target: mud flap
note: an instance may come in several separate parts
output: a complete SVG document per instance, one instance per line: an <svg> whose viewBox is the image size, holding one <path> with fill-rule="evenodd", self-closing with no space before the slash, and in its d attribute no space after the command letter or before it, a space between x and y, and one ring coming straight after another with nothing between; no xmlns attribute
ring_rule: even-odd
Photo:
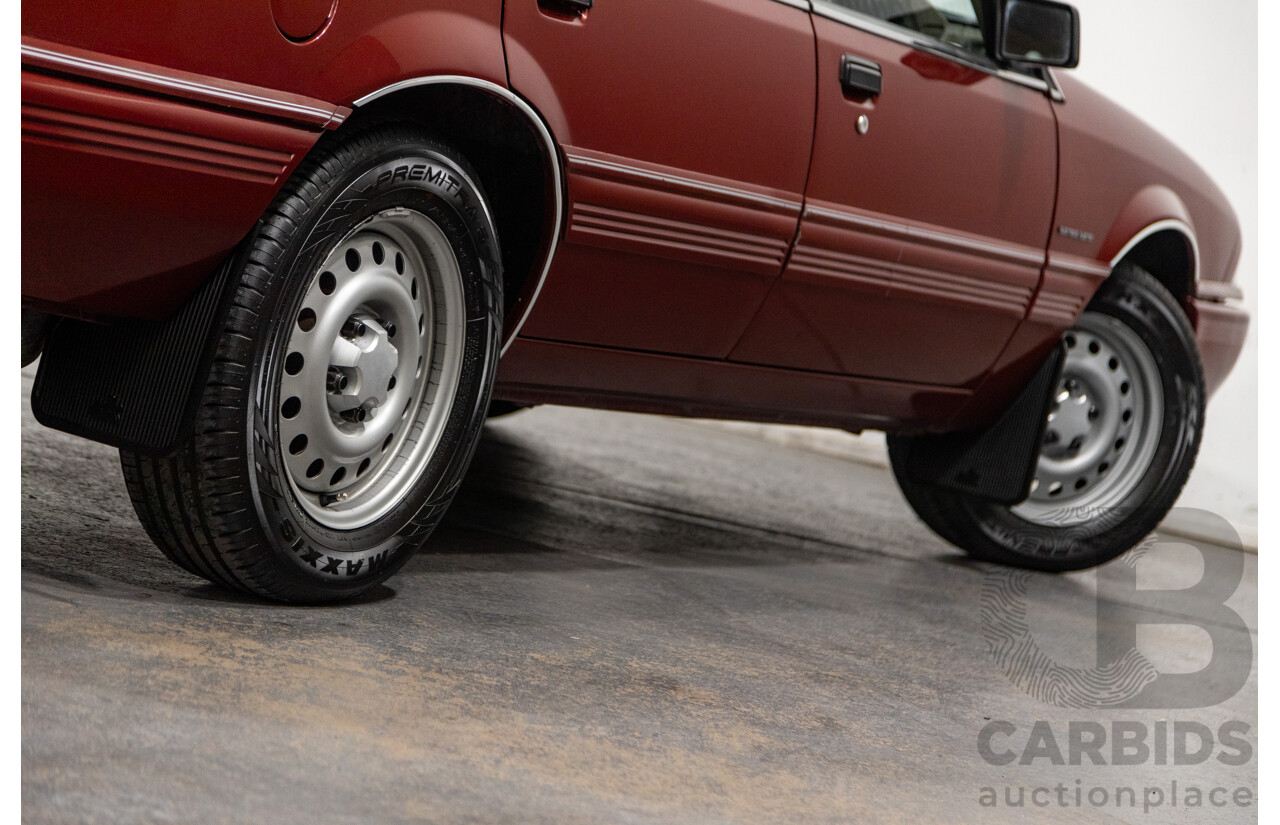
<svg viewBox="0 0 1280 825"><path fill-rule="evenodd" d="M1059 345L1012 405L991 427L983 431L922 436L914 439L906 470L912 481L957 491L1008 505L1024 502L1029 493L1053 401L1053 390L1057 387L1065 357L1065 347Z"/></svg>
<svg viewBox="0 0 1280 825"><path fill-rule="evenodd" d="M233 255L169 318L163 321L127 320L102 325L68 318L58 321L48 335L31 395L33 414L43 425L116 447L154 455L167 453L177 448L190 432L201 388L215 352L212 328L232 296L227 284L237 256Z"/></svg>

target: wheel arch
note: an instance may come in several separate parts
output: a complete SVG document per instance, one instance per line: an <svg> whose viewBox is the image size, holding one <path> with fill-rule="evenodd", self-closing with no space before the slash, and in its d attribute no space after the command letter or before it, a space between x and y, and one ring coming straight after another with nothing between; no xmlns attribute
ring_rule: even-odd
<svg viewBox="0 0 1280 825"><path fill-rule="evenodd" d="M1196 293L1196 284L1201 272L1199 243L1187 207L1176 193L1164 186L1149 186L1138 192L1121 211L1103 245L1101 258L1108 261L1113 272L1118 264L1128 261L1142 267L1156 278L1189 313Z"/></svg>
<svg viewBox="0 0 1280 825"><path fill-rule="evenodd" d="M1148 226L1131 240L1111 262L1112 269L1124 261L1134 263L1153 275L1175 298L1187 310L1195 297L1199 266L1198 244L1190 228L1179 221L1165 220Z"/></svg>
<svg viewBox="0 0 1280 825"><path fill-rule="evenodd" d="M478 173L496 223L504 264L505 315L503 352L513 342L538 297L563 230L565 214L564 178L560 150L543 116L525 100L497 83L463 75L432 75L407 79L386 86L353 101L353 113L338 133L373 120L395 120L416 123L459 149Z"/></svg>

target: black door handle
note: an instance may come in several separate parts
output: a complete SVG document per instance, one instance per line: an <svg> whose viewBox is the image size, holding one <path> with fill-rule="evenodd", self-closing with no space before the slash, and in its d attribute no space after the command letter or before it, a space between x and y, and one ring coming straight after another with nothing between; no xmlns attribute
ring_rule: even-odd
<svg viewBox="0 0 1280 825"><path fill-rule="evenodd" d="M592 9L593 5L593 0L538 0L538 5L546 10L563 14L576 15L581 15Z"/></svg>
<svg viewBox="0 0 1280 825"><path fill-rule="evenodd" d="M842 57L840 76L842 86L846 93L858 97L874 97L882 94L883 80L881 66L877 63L847 54Z"/></svg>

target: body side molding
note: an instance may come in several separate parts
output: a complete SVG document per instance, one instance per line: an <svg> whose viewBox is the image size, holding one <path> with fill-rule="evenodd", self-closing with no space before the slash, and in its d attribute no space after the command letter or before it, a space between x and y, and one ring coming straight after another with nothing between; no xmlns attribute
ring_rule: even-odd
<svg viewBox="0 0 1280 825"><path fill-rule="evenodd" d="M322 101L256 86L168 69L141 62L60 46L55 50L36 38L23 38L21 49L22 62L29 67L65 73L96 81L116 84L151 94L174 95L188 100L229 107L243 113L282 118L328 129L336 129L350 113L349 109Z"/></svg>

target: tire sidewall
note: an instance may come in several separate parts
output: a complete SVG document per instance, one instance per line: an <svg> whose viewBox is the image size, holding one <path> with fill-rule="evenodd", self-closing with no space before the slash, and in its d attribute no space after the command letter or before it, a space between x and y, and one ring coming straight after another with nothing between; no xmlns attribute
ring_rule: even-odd
<svg viewBox="0 0 1280 825"><path fill-rule="evenodd" d="M500 345L502 296L498 248L492 220L474 176L445 148L426 140L390 130L352 142L353 153L335 153L331 167L318 168L311 189L301 186L295 194L314 196L298 228L286 243L266 290L255 339L247 434L248 468L260 523L271 546L304 587L320 585L331 594L365 588L395 572L430 533L449 504L465 472L485 418ZM315 520L299 505L283 461L278 426L280 376L291 330L310 284L333 250L379 212L400 207L418 211L436 223L450 242L461 274L465 320L462 363L457 389L437 445L417 481L391 509L370 524L353 530L336 530ZM313 185L315 179L329 172L328 185Z"/></svg>
<svg viewBox="0 0 1280 825"><path fill-rule="evenodd" d="M1193 331L1178 305L1157 281L1136 267L1121 267L1099 291L1087 310L1115 318L1137 333L1148 347L1157 365L1164 400L1160 437L1147 472L1119 503L1080 524L1051 526L1022 519L1007 507L976 499L965 499L963 505L986 539L1012 558L1006 560L1047 570L1078 569L1105 562L1141 541L1162 520L1177 499L1196 459L1201 438L1204 407L1203 373Z"/></svg>

